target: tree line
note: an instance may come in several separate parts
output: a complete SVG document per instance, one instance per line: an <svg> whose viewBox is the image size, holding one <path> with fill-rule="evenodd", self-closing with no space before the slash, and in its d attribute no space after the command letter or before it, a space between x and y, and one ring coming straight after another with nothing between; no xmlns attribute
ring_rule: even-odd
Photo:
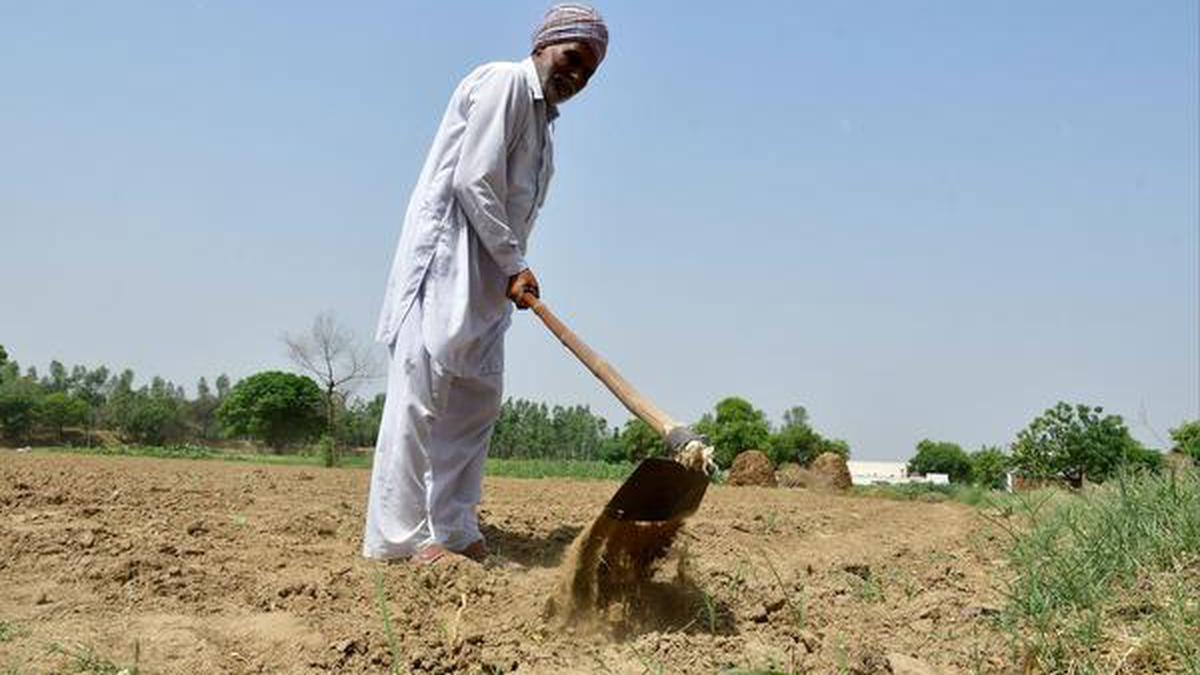
<svg viewBox="0 0 1200 675"><path fill-rule="evenodd" d="M223 373L211 381L201 376L190 398L183 386L157 376L138 386L133 371L76 365L69 368L55 359L44 374L32 366L25 369L0 345L0 438L12 444L37 443L96 445L117 442L148 445L211 444L240 439L253 440L279 451L319 440L328 431L324 425L330 404L313 379L294 374L268 371L234 383ZM373 445L384 398L380 395L368 400L332 398L337 414L333 435L345 446ZM281 426L295 426L296 433L278 433ZM262 387L264 381L278 385Z"/></svg>
<svg viewBox="0 0 1200 675"><path fill-rule="evenodd" d="M330 465L337 462L336 448L374 446L384 407L383 393L367 399L349 396L344 373L363 373L359 355L348 368L312 368L332 375L319 383L308 375L266 370L233 383L227 375L218 375L211 384L202 376L190 398L183 387L158 376L139 386L132 370L113 371L106 367L66 366L54 360L43 375L32 366L23 371L0 345L0 438L10 443L78 444L219 445L234 441L251 442L276 452L319 448ZM1007 448L989 445L970 453L954 442L925 439L918 443L907 467L912 474L945 473L954 482L1002 488L1009 471L1030 479L1078 485L1105 480L1126 467L1155 470L1163 464L1162 454L1135 441L1120 415L1104 414L1100 407L1060 402L1034 419ZM635 462L664 454L664 445L652 428L635 418L615 427L584 405L564 406L511 397L503 402L490 445L493 457ZM804 465L827 451L849 458L848 442L826 437L814 429L804 406L790 407L776 424L743 397L725 397L691 426L713 443L717 465L728 469L737 453L753 449L765 451L776 466L792 462ZM1197 419L1170 430L1174 451L1200 461L1200 423ZM314 341L319 344L323 324L320 317L314 327ZM304 349L303 341L290 340L289 349Z"/></svg>
<svg viewBox="0 0 1200 675"><path fill-rule="evenodd" d="M383 393L368 399L351 397L304 374L265 370L234 383L222 373L210 385L207 378L199 378L192 397L180 385L157 376L139 386L132 370L113 371L106 367L67 366L53 360L46 375L31 366L25 370L0 347L0 437L7 442L95 445L116 442L149 445L217 445L230 441L250 441L277 452L313 447L362 447L374 445L383 411ZM490 455L502 458L536 458L635 462L665 453L663 442L647 424L635 418L616 427L584 405L564 406L511 397L503 402L491 443ZM849 456L847 442L824 437L810 426L807 410L798 406L785 411L780 425L773 425L764 413L741 397L727 397L692 426L713 441L719 466L728 467L737 453L750 448L767 451L774 460L805 463L825 451Z"/></svg>
<svg viewBox="0 0 1200 675"><path fill-rule="evenodd" d="M1103 407L1061 401L1033 419L1016 437L1007 450L997 446L985 446L969 454L957 443L924 439L918 443L907 467L911 474L945 473L953 483L970 483L994 489L1004 487L1009 471L1026 480L1056 483L1078 488L1087 482L1103 482L1125 471L1159 471L1167 461L1161 452L1145 446L1132 437L1121 415L1104 414ZM1172 454L1188 457L1191 462L1200 463L1200 420L1192 420L1169 430Z"/></svg>

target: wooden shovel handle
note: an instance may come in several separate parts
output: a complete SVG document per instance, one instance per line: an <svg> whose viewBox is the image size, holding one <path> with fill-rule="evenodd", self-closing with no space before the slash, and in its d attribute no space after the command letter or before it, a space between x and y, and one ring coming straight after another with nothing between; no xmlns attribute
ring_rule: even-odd
<svg viewBox="0 0 1200 675"><path fill-rule="evenodd" d="M576 335L539 299L527 292L523 297L524 302L534 311L550 331L615 395L630 412L646 423L657 433L663 437L678 424L651 402L643 396L610 365Z"/></svg>

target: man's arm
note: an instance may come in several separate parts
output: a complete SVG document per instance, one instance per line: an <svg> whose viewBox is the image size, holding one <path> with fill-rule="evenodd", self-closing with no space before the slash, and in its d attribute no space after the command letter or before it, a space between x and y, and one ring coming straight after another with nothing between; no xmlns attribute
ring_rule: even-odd
<svg viewBox="0 0 1200 675"><path fill-rule="evenodd" d="M530 114L528 95L520 73L510 69L497 68L484 76L469 95L469 109L459 157L452 183L455 195L484 246L502 271L512 279L527 269L518 240L510 226L506 206L508 186L507 166L510 146L519 124Z"/></svg>

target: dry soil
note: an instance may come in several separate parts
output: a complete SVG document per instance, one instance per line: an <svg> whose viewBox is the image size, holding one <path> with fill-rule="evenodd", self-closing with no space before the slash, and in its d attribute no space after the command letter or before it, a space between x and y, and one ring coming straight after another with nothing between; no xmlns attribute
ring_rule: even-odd
<svg viewBox="0 0 1200 675"><path fill-rule="evenodd" d="M889 673L905 664L944 673L1013 672L1010 649L993 627L1003 573L1001 542L977 511L961 504L905 502L781 489L714 487L676 539L676 549L639 596L635 621L564 622L547 614L547 603L561 582L560 563L573 539L592 521L615 488L615 483L489 478L480 515L494 555L483 565L464 561L426 568L362 560L358 555L368 472L218 462L0 453L0 673L42 673L111 665L138 665L141 673L386 673L394 661L378 603L382 589L397 641L400 672L701 673L737 668L805 672Z"/></svg>

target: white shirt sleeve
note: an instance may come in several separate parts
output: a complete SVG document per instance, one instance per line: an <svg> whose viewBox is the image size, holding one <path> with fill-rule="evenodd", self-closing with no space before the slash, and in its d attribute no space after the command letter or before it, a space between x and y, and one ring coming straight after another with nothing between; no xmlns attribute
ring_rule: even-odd
<svg viewBox="0 0 1200 675"><path fill-rule="evenodd" d="M484 246L501 270L511 277L527 267L516 235L510 225L506 204L508 188L508 155L512 144L530 112L531 103L523 75L518 71L498 68L483 75L468 96L467 121L461 144L461 152L453 179L454 194Z"/></svg>

